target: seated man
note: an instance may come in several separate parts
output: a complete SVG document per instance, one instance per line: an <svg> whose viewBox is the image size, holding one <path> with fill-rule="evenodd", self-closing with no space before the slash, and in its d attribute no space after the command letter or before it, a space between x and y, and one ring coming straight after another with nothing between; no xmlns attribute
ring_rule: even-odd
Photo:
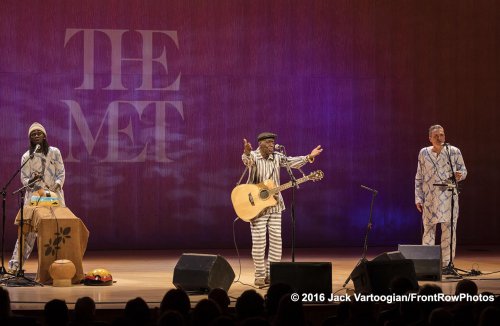
<svg viewBox="0 0 500 326"><path fill-rule="evenodd" d="M65 178L65 170L61 154L58 148L49 146L47 140L47 134L45 129L40 123L36 122L30 126L28 133L30 144L30 149L22 155L21 165L28 161L23 167L21 171L21 181L24 186L28 186L25 196L25 205L29 205L31 201L32 196L39 196L40 189L44 191L48 190L56 195L60 206L65 206L64 194L62 190ZM33 249L36 238L36 233L32 232L28 232L24 237L23 246L23 262L27 260ZM16 274L19 268L19 239L15 246L12 257L9 262L9 273Z"/></svg>

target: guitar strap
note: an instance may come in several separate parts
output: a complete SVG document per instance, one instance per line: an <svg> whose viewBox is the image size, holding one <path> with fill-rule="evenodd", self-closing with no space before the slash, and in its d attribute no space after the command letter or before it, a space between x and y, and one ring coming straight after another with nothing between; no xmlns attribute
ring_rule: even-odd
<svg viewBox="0 0 500 326"><path fill-rule="evenodd" d="M249 168L250 167L246 166L244 171L243 172L241 176L236 184L236 185L240 185L243 178Z"/></svg>
<svg viewBox="0 0 500 326"><path fill-rule="evenodd" d="M276 154L270 154L272 155L271 160L273 160L274 162L274 165L272 170L270 174L266 179L271 179L274 174L275 170L279 169L279 162L274 160L276 156L274 155ZM278 166L275 165L278 164Z"/></svg>
<svg viewBox="0 0 500 326"><path fill-rule="evenodd" d="M275 154L270 154L269 158L267 159L273 161L273 167L270 174L266 177L264 177L264 180L267 180L272 179L272 178L274 174L275 170L279 169L279 161L274 159L276 158ZM251 180L256 183L255 180L255 175L254 176L254 180ZM255 171L255 174L257 173L256 169ZM255 167L257 170L257 165Z"/></svg>
<svg viewBox="0 0 500 326"><path fill-rule="evenodd" d="M236 186L240 185L244 176L245 176L246 172L249 171L249 178L251 177L250 172L250 168L247 164L241 176L236 184ZM253 153L249 154L252 155L252 154Z"/></svg>

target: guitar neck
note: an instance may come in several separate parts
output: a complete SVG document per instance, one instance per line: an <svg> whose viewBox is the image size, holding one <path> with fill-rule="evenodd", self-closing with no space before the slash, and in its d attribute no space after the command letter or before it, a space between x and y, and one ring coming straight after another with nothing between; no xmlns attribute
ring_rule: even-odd
<svg viewBox="0 0 500 326"><path fill-rule="evenodd" d="M277 187L271 190L270 192L273 194L280 192L289 188L293 186L293 185L292 181L290 181ZM300 184L310 180L308 176L304 176L304 177L297 179L296 180L296 184Z"/></svg>

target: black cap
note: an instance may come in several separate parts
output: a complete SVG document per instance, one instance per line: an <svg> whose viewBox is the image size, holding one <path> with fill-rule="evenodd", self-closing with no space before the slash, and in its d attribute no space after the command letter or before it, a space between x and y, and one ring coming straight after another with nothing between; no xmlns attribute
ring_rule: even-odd
<svg viewBox="0 0 500 326"><path fill-rule="evenodd" d="M267 132L263 132L258 135L257 139L259 142L263 140L271 138L274 139L278 136L277 135L273 133Z"/></svg>

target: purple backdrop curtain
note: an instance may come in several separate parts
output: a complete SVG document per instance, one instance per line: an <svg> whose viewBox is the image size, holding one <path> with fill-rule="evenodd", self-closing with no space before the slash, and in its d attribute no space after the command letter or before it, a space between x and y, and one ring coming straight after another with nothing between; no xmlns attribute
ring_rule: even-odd
<svg viewBox="0 0 500 326"><path fill-rule="evenodd" d="M421 219L414 206L413 190L418 150L428 144L427 128L436 122L445 126L448 141L462 149L469 173L461 195L458 237L461 244L500 244L497 210L500 156L495 133L499 120L500 59L500 5L494 0L466 1L319 1L299 0L129 1L117 0L83 1L23 1L3 0L0 12L0 108L2 148L0 179L3 186L18 167L22 153L28 148L27 129L34 120L46 126L49 143L61 149L66 164L66 203L90 230L89 248L115 249L232 247L232 223L234 216L229 196L243 169L240 158L243 138L248 138L256 148L256 133L273 130L290 155L306 154L319 143L326 149L314 164L305 167L306 172L321 169L326 175L322 182L303 184L296 193L297 245L303 247L361 245L372 195L359 187L361 183L377 189L371 244L419 243ZM12 221L17 210L17 198L10 193L21 185L17 177L8 189L7 203L6 246L12 247L16 234ZM236 227L239 244L247 247L251 241L247 223L239 222ZM289 209L283 216L285 245L290 243ZM284 193L286 204L290 204L290 191Z"/></svg>

